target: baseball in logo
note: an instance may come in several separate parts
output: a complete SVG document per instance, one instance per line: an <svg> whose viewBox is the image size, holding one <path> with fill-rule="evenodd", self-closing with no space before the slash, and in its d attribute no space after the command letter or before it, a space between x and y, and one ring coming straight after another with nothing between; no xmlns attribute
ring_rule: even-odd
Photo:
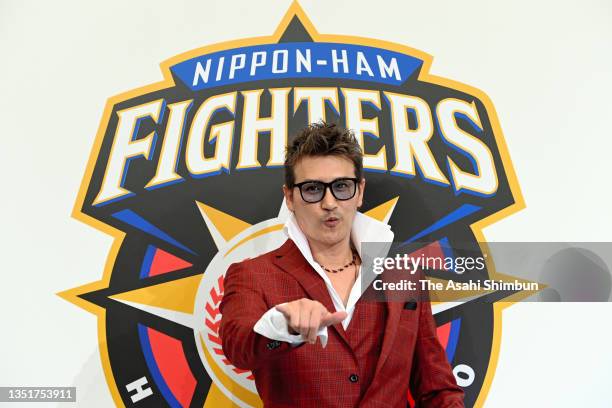
<svg viewBox="0 0 612 408"><path fill-rule="evenodd" d="M352 129L363 149L367 186L362 212L389 224L399 242L425 241L452 247L454 242L469 243L478 252L484 239L480 229L524 207L493 104L481 90L429 74L432 57L421 51L389 42L318 33L300 7L294 2L272 36L221 43L186 52L161 63L164 81L109 98L72 216L115 237L101 280L62 292L60 296L97 315L100 354L109 388L116 406L175 407L261 406L251 372L235 368L224 356L218 333L224 274L230 264L275 249L286 239L282 229L287 212L282 196L284 149L298 130L321 119ZM465 406L482 406L494 374L499 346L502 311L509 304L507 294L498 294L491 301L433 305L439 336L459 385L465 390Z"/></svg>

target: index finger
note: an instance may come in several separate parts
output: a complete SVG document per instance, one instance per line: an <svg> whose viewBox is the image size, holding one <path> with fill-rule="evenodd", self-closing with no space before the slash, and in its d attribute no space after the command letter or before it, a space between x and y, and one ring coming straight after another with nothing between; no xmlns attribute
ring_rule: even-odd
<svg viewBox="0 0 612 408"><path fill-rule="evenodd" d="M336 311L338 312L330 313L329 312L322 318L321 322L320 327L325 327L336 324L341 322L348 316L347 312L343 311Z"/></svg>

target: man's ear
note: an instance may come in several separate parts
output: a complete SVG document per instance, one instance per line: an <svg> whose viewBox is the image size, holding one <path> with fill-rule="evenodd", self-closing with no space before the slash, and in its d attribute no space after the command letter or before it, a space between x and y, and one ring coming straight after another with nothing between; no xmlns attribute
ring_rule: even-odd
<svg viewBox="0 0 612 408"><path fill-rule="evenodd" d="M288 188L286 185L283 185L282 190L283 190L283 194L285 198L285 202L288 209L293 212L294 211L293 202L293 189Z"/></svg>
<svg viewBox="0 0 612 408"><path fill-rule="evenodd" d="M359 209L362 205L365 187L366 182L365 178L362 178L358 185L358 204L357 206Z"/></svg>

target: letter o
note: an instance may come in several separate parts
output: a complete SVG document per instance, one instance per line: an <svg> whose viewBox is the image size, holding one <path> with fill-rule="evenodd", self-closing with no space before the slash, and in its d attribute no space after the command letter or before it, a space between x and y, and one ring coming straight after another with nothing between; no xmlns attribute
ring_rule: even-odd
<svg viewBox="0 0 612 408"><path fill-rule="evenodd" d="M459 364L452 370L458 385L462 387L466 387L470 386L473 382L475 378L475 373L473 369L469 366L464 364ZM460 376L461 373L464 376Z"/></svg>

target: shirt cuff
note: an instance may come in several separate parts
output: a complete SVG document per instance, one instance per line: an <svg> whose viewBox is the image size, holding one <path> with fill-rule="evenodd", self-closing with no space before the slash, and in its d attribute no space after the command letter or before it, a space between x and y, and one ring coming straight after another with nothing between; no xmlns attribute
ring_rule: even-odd
<svg viewBox="0 0 612 408"><path fill-rule="evenodd" d="M274 307L272 307L255 323L253 330L257 333L273 340L283 341L297 346L305 341L301 334L294 335L290 334L288 324L284 315ZM327 327L322 327L317 333L317 337L319 337L322 347L325 348L327 344L328 338Z"/></svg>

